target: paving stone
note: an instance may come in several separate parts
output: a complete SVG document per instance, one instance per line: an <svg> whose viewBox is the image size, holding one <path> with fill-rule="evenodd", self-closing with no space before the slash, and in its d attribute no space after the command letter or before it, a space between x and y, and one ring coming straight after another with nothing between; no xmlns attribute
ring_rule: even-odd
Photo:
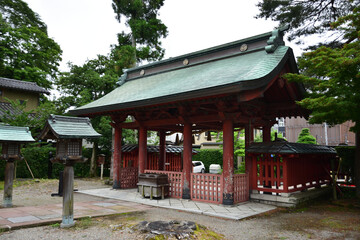
<svg viewBox="0 0 360 240"><path fill-rule="evenodd" d="M112 203L101 202L97 203L94 203L93 205L105 207L114 206L116 206L116 204Z"/></svg>
<svg viewBox="0 0 360 240"><path fill-rule="evenodd" d="M32 221L40 220L40 219L34 216L30 216L32 215L28 216L16 217L8 218L8 219L10 222L15 223L27 222Z"/></svg>

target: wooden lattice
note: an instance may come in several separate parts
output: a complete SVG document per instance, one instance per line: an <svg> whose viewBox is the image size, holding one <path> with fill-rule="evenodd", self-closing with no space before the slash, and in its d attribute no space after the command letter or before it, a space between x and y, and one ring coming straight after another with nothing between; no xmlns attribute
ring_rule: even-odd
<svg viewBox="0 0 360 240"><path fill-rule="evenodd" d="M196 201L200 201L219 204L222 203L223 197L223 177L222 175L212 174L191 174L191 199Z"/></svg>
<svg viewBox="0 0 360 240"><path fill-rule="evenodd" d="M146 170L145 169L145 173L165 174L169 177L168 178L170 186L169 192L169 196L175 198L181 198L182 196L182 180L183 182L182 176L183 176L181 172L164 171Z"/></svg>
<svg viewBox="0 0 360 240"><path fill-rule="evenodd" d="M248 175L246 174L235 174L233 175L234 179L234 204L242 202L248 201L249 197L249 182Z"/></svg>
<svg viewBox="0 0 360 240"><path fill-rule="evenodd" d="M8 146L8 155L18 155L19 153L19 144L15 143L9 143Z"/></svg>
<svg viewBox="0 0 360 240"><path fill-rule="evenodd" d="M138 178L138 168L134 167L127 167L125 168L121 168L120 171L120 184L121 188L137 188Z"/></svg>

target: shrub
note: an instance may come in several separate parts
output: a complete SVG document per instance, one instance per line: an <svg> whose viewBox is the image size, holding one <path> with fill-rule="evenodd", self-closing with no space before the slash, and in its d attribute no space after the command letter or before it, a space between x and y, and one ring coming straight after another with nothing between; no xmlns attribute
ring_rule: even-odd
<svg viewBox="0 0 360 240"><path fill-rule="evenodd" d="M209 170L209 166L212 164L220 164L222 167L223 163L223 155L221 151L217 149L201 149L199 153L193 156L192 160L195 161L201 161L204 163L206 171L207 173Z"/></svg>

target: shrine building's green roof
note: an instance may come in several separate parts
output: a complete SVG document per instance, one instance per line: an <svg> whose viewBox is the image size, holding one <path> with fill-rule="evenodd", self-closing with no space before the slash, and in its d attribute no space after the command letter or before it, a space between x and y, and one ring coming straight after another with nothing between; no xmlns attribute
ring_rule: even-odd
<svg viewBox="0 0 360 240"><path fill-rule="evenodd" d="M84 117L72 117L55 115L51 115L48 120L41 134L40 139L51 139L55 137L60 139L88 138L97 138L102 136L94 130L89 119Z"/></svg>
<svg viewBox="0 0 360 240"><path fill-rule="evenodd" d="M74 115L85 115L98 114L120 110L166 103L232 93L240 93L245 91L264 87L275 77L279 74L287 63L291 72L298 72L292 50L292 49L284 45L282 29L260 35L177 57L134 68L127 70L119 80L119 87L103 97L86 105L69 112Z"/></svg>
<svg viewBox="0 0 360 240"><path fill-rule="evenodd" d="M1 124L0 125L0 142L32 142L36 141L34 140L28 127L22 127L12 126Z"/></svg>

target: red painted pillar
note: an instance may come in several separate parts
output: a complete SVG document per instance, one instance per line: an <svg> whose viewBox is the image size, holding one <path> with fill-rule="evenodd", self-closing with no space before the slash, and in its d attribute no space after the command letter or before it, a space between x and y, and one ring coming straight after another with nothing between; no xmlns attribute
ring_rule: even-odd
<svg viewBox="0 0 360 240"><path fill-rule="evenodd" d="M224 181L223 200L223 204L226 205L233 205L234 203L234 182L233 178L234 168L234 140L233 123L231 119L227 119L223 121L223 175Z"/></svg>
<svg viewBox="0 0 360 240"><path fill-rule="evenodd" d="M147 161L147 130L144 126L140 126L139 131L139 147L138 145L139 155L138 159L139 161L139 174L142 173L144 173L145 167L145 165Z"/></svg>
<svg viewBox="0 0 360 240"><path fill-rule="evenodd" d="M246 173L248 174L249 178L249 190L251 194L251 192L253 188L252 183L253 185L253 180L255 177L256 176L252 176L253 172L254 172L252 168L253 164L252 163L252 158L245 152L245 161ZM245 151L254 140L254 130L250 122L245 128Z"/></svg>
<svg viewBox="0 0 360 240"><path fill-rule="evenodd" d="M120 170L122 166L121 167L122 151L122 128L117 125L115 125L114 142L114 148L113 167L113 188L116 189L120 189L121 187L121 177Z"/></svg>
<svg viewBox="0 0 360 240"><path fill-rule="evenodd" d="M159 150L159 164L158 169L161 170L165 170L166 152L166 137L165 130L164 132L163 130L159 132L160 143Z"/></svg>
<svg viewBox="0 0 360 240"><path fill-rule="evenodd" d="M267 126L263 126L263 142L270 142L271 140L271 126L269 125L265 125Z"/></svg>
<svg viewBox="0 0 360 240"><path fill-rule="evenodd" d="M182 198L185 199L190 199L191 197L191 185L192 155L192 125L189 123L185 123L184 126L183 133L184 137L183 148L183 191Z"/></svg>

